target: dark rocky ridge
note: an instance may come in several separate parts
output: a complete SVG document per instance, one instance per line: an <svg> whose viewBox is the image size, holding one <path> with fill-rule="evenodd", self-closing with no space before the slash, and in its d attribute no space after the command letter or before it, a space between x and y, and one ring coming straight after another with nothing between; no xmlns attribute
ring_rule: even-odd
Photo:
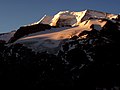
<svg viewBox="0 0 120 90"><path fill-rule="evenodd" d="M51 26L46 24L36 24L34 25L28 26L20 27L16 32L12 38L10 39L8 43L12 43L18 39L26 35L34 33L41 31L44 31L46 29L51 29Z"/></svg>

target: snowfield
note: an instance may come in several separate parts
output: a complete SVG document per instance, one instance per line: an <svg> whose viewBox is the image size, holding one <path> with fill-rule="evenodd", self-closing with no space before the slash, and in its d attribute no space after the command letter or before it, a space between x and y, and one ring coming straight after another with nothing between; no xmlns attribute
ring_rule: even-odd
<svg viewBox="0 0 120 90"><path fill-rule="evenodd" d="M61 44L65 42L64 41L70 38L71 37L73 36L71 35L76 35L80 33L80 32L84 29L79 27L76 27L72 28L53 28L49 30L39 32L38 34L38 32L33 34L31 34L16 41L15 43L20 43L24 44L24 45L29 47L35 50L36 51L42 51L46 50L45 51L47 50L51 52L52 53L56 51L60 48Z"/></svg>

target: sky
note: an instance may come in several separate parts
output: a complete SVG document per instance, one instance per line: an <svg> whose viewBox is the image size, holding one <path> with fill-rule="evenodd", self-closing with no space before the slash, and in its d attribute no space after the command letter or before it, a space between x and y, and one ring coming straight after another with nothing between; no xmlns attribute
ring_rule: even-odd
<svg viewBox="0 0 120 90"><path fill-rule="evenodd" d="M0 33L14 31L12 30L16 30L20 27L24 25L30 24L34 22L36 22L42 18L45 14L50 16L55 14L59 12L59 11L63 11L67 10L72 11L80 11L88 9L101 11L115 14L119 14L120 12L120 0L0 0Z"/></svg>

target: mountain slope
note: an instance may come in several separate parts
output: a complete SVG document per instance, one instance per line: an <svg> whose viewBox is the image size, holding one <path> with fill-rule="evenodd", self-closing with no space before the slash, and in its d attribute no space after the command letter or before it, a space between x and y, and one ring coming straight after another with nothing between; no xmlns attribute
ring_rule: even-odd
<svg viewBox="0 0 120 90"><path fill-rule="evenodd" d="M61 12L52 17L46 17L46 16L36 23L29 25L24 26L18 29L11 39L10 39L8 43L0 42L0 79L1 87L17 88L19 87L23 88L24 87L28 89L32 88L36 89L38 88L43 90L46 89L65 89L96 90L120 90L120 72L119 74L120 68L120 64L119 60L120 60L119 54L120 48L120 39L119 41L120 35L120 19L119 15L110 14L102 12L90 10L86 10L81 12L71 12L67 11ZM85 12L82 17L81 13ZM78 17L82 19L74 19ZM55 26L51 26L53 22ZM59 15L59 19L57 18Z"/></svg>

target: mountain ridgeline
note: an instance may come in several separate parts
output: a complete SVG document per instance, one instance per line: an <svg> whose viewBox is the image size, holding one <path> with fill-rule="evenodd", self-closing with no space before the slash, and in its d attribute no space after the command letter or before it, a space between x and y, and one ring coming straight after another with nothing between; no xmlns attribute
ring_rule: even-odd
<svg viewBox="0 0 120 90"><path fill-rule="evenodd" d="M43 90L46 89L74 89L89 90L87 89L96 90L120 90L120 58L119 54L120 48L120 15L111 14L103 12L91 10L86 10L84 11L78 12L62 11L57 14L53 16L46 16L39 21L35 23L21 27L16 31L0 35L0 83L1 83L0 87L18 88L23 88L23 87L28 89L32 88L36 89L38 88ZM10 37L7 40L3 37L8 36Z"/></svg>

